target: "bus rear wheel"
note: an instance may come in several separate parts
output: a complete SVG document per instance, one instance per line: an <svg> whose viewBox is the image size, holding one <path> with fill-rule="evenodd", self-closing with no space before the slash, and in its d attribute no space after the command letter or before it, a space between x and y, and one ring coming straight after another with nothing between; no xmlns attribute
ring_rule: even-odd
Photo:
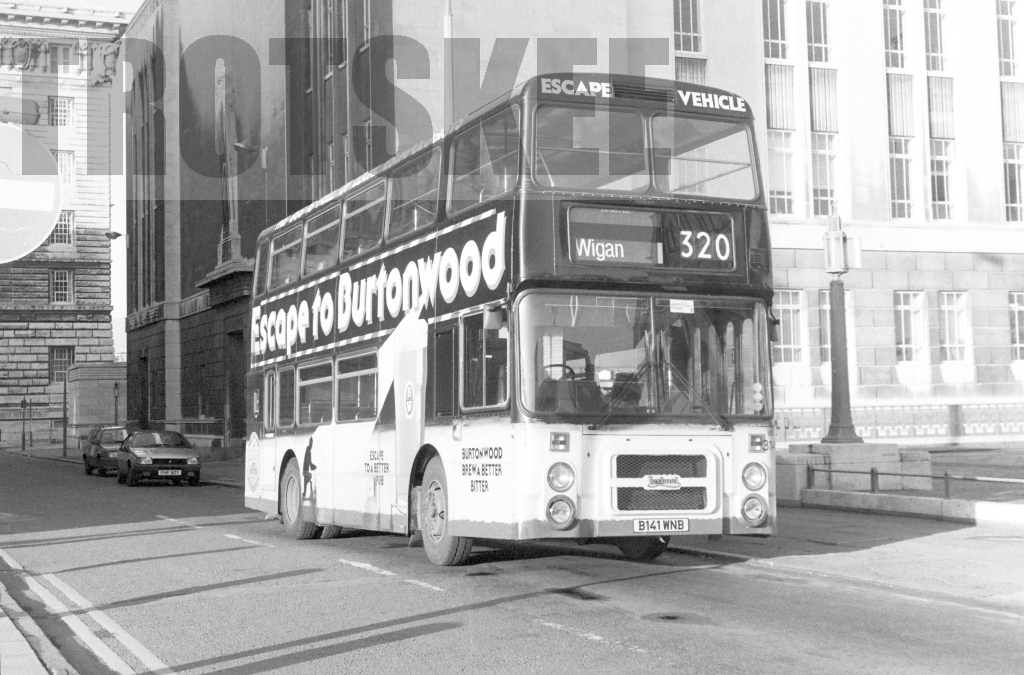
<svg viewBox="0 0 1024 675"><path fill-rule="evenodd" d="M668 549L668 537L627 537L616 540L616 544L623 556L631 561L648 561L657 558Z"/></svg>
<svg viewBox="0 0 1024 675"><path fill-rule="evenodd" d="M288 462L280 487L281 514L286 533L291 537L298 540L309 539L313 538L319 533L319 529L315 523L307 522L304 518L302 510L303 494L303 479L296 460L293 458Z"/></svg>
<svg viewBox="0 0 1024 675"><path fill-rule="evenodd" d="M429 461L424 474L419 511L419 523L422 533L423 544L428 557L433 563L443 566L455 566L463 564L470 554L473 543L472 538L453 536L448 518L449 498L443 465L439 457L434 457Z"/></svg>

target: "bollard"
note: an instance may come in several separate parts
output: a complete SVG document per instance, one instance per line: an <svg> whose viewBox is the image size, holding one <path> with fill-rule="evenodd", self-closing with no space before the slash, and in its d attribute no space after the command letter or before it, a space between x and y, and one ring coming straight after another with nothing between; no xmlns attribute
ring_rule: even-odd
<svg viewBox="0 0 1024 675"><path fill-rule="evenodd" d="M944 475L944 499L950 499L950 489L951 481L949 472L945 470Z"/></svg>
<svg viewBox="0 0 1024 675"><path fill-rule="evenodd" d="M873 467L870 470L870 489L871 493L877 493L879 488L878 477L878 472L877 468Z"/></svg>
<svg viewBox="0 0 1024 675"><path fill-rule="evenodd" d="M810 463L807 467L807 477L808 489L815 489L814 468Z"/></svg>

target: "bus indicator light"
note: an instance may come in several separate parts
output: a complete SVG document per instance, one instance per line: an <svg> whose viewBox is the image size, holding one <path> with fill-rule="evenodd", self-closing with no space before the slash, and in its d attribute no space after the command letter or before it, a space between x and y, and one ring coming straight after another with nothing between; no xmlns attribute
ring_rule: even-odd
<svg viewBox="0 0 1024 675"><path fill-rule="evenodd" d="M752 435L750 438L750 444L749 451L755 453L768 452L770 449L771 443L769 439L762 435Z"/></svg>
<svg viewBox="0 0 1024 675"><path fill-rule="evenodd" d="M547 480L550 487L557 492L564 492L571 488L574 483L575 477L573 468L566 463L560 462L551 466L548 472Z"/></svg>
<svg viewBox="0 0 1024 675"><path fill-rule="evenodd" d="M560 432L552 432L550 436L550 451L555 452L569 452L569 440L570 438L568 433Z"/></svg>

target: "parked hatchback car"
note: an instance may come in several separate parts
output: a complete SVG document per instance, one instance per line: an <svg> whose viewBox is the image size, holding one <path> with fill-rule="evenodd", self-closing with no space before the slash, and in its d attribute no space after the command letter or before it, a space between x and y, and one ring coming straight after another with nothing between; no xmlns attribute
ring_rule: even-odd
<svg viewBox="0 0 1024 675"><path fill-rule="evenodd" d="M117 456L118 448L128 435L127 429L123 426L95 427L89 434L83 449L83 460L85 473L90 476L94 470L101 476L105 476L108 470L114 472L117 468Z"/></svg>
<svg viewBox="0 0 1024 675"><path fill-rule="evenodd" d="M201 464L198 452L182 434L174 431L147 431L134 431L123 441L118 450L117 459L118 482L136 487L142 479L169 480L178 486L184 478L188 480L189 485L199 485Z"/></svg>

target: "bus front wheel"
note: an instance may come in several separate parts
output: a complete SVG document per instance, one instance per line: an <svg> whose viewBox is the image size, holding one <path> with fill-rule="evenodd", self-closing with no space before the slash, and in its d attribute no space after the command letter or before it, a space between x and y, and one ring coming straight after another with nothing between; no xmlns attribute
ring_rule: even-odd
<svg viewBox="0 0 1024 675"><path fill-rule="evenodd" d="M419 522L422 533L423 544L428 557L433 563L444 566L456 566L465 562L472 548L473 542L472 538L453 536L448 518L449 498L443 466L439 457L434 457L429 461L424 474L419 513Z"/></svg>
<svg viewBox="0 0 1024 675"><path fill-rule="evenodd" d="M623 556L631 561L647 561L655 559L668 549L668 537L625 537L617 540L616 544Z"/></svg>
<svg viewBox="0 0 1024 675"><path fill-rule="evenodd" d="M311 539L319 533L319 529L315 523L308 522L304 519L302 510L303 494L303 479L296 460L294 458L289 461L284 474L280 488L281 514L286 533L291 537L298 540Z"/></svg>

